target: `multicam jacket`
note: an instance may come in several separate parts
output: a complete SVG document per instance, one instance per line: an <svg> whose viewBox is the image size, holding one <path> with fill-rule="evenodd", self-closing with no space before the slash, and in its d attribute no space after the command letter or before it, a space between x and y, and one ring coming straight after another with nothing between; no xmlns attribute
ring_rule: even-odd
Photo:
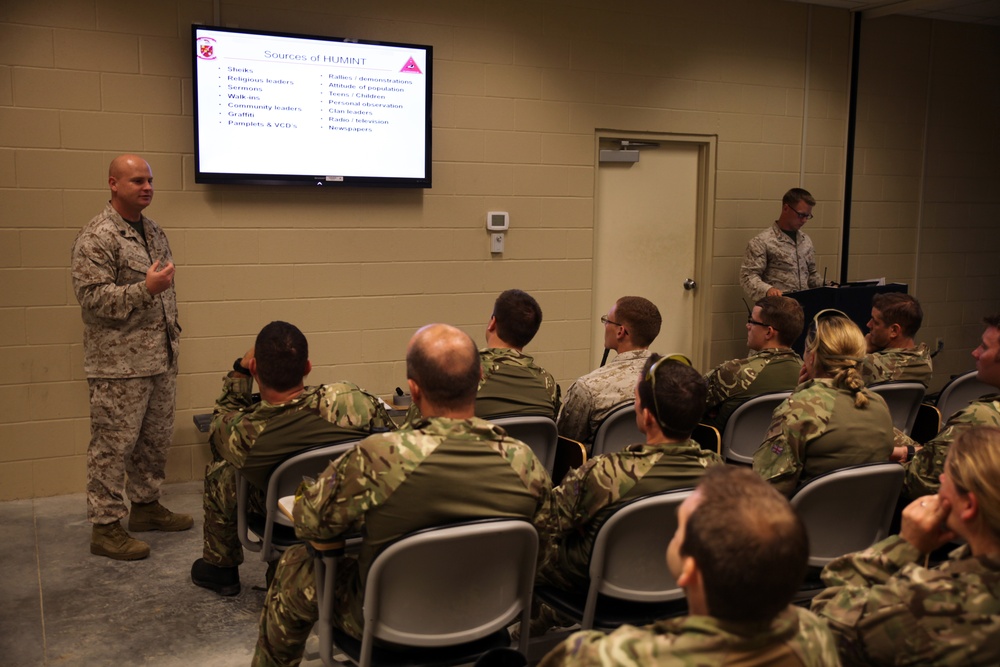
<svg viewBox="0 0 1000 667"><path fill-rule="evenodd" d="M776 408L765 440L754 455L753 469L785 495L791 495L799 484L827 472L854 465L888 460L893 447L893 429L891 417L884 399L866 389L862 389L869 402L864 408L856 408L851 390L834 385L833 379L817 378L800 385L793 394Z"/></svg>
<svg viewBox="0 0 1000 667"><path fill-rule="evenodd" d="M652 353L647 349L629 351L618 355L606 365L576 380L566 393L557 421L559 435L587 444L591 443L600 423L617 407L634 401L634 390L643 366Z"/></svg>
<svg viewBox="0 0 1000 667"><path fill-rule="evenodd" d="M803 290L822 286L822 279L816 268L814 245L809 236L800 229L794 242L775 222L771 227L751 239L747 245L740 273L740 284L752 303L765 296L768 288L775 287L784 293Z"/></svg>
<svg viewBox="0 0 1000 667"><path fill-rule="evenodd" d="M482 374L477 393L475 412L476 416L486 418L509 415L538 415L556 418L560 405L560 388L551 374L536 364L531 356L510 348L486 348L479 351Z"/></svg>
<svg viewBox="0 0 1000 667"><path fill-rule="evenodd" d="M144 226L145 241L108 203L102 212L81 229L74 242L72 253L72 281L75 295L80 304L84 328L84 369L88 378L124 378L147 377L168 371L178 359L180 331L175 289L173 285L157 295L151 295L145 285L146 272L157 259L162 267L173 259L166 235L158 225L144 215L140 218Z"/></svg>
<svg viewBox="0 0 1000 667"><path fill-rule="evenodd" d="M585 590L589 583L589 561L597 533L616 507L627 501L655 493L677 489L694 488L707 467L724 463L717 453L701 449L692 439L682 443L636 444L618 452L595 457L578 468L571 470L560 485L554 488L549 523L553 538L548 545L548 563L539 574L540 580L565 590Z"/></svg>
<svg viewBox="0 0 1000 667"><path fill-rule="evenodd" d="M768 393L793 390L797 386L802 360L791 348L770 348L751 352L747 358L731 360L721 364L705 376L708 386L705 415L703 422L717 428L722 431L734 411L751 398Z"/></svg>
<svg viewBox="0 0 1000 667"><path fill-rule="evenodd" d="M1000 665L1000 558L973 557L968 544L953 551L945 562L929 570L917 563L923 558L918 550L900 537L893 536L864 551L844 556L826 566L821 577L829 587L813 600L812 609L827 622L835 637L845 665Z"/></svg>
<svg viewBox="0 0 1000 667"><path fill-rule="evenodd" d="M932 362L929 349L924 343L916 347L908 349L887 348L883 350L866 355L861 370L862 376L867 386L884 382L921 382L925 388L929 385L932 375Z"/></svg>
<svg viewBox="0 0 1000 667"><path fill-rule="evenodd" d="M659 621L641 628L625 624L608 635L593 631L583 631L573 634L542 659L538 667L695 667L723 665L738 665L742 667L838 667L840 663L833 638L823 622L807 610L790 606L765 627L729 623L707 616L693 616Z"/></svg>

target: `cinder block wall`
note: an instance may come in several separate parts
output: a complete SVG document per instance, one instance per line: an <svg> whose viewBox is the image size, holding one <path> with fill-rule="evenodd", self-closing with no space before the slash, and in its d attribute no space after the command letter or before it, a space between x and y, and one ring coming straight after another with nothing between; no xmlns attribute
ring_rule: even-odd
<svg viewBox="0 0 1000 667"><path fill-rule="evenodd" d="M565 384L589 369L596 129L712 135L718 138L713 262L710 267L712 364L744 352L745 328L736 273L746 240L776 218L785 189L802 184L821 200L809 230L832 276L839 262L851 16L846 11L767 0L666 1L615 6L584 0L495 3L473 1L346 3L232 1L220 3L222 25L432 44L435 48L434 188L425 192L200 186L193 182L190 23L214 23L212 1L164 0L131 12L108 0L11 0L0 5L0 500L82 491L89 429L79 312L68 277L69 250L76 232L107 201L107 165L116 154L138 151L153 165L157 194L147 213L167 229L175 253L183 335L177 425L168 465L169 480L200 479L208 454L205 438L192 427L191 415L210 410L223 374L264 323L280 317L300 325L310 338L314 382L348 378L386 396L403 381L404 344L415 328L432 320L462 325L479 342L496 293L513 286L535 293L545 310L545 324L529 350ZM996 258L983 231L996 230L996 195L981 184L997 177L997 30L881 18L881 48L865 60L879 63L897 93L871 83L861 125L870 155L854 171L874 178L863 199L872 212L856 211L856 273L907 281L934 294L934 304L952 304L959 293L967 305L929 316L929 332L951 339L974 339L981 313L997 307ZM490 257L483 220L487 210L508 210L514 223L502 258ZM940 171L913 184L913 162L924 155ZM897 250L892 241L920 228L922 239ZM957 87L954 71L976 80ZM962 248L975 248L977 259L968 264ZM957 95L976 104L951 104Z"/></svg>

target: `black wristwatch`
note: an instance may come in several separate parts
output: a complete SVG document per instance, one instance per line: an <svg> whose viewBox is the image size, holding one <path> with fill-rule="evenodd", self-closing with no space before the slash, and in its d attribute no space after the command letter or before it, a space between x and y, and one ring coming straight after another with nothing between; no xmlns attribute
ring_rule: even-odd
<svg viewBox="0 0 1000 667"><path fill-rule="evenodd" d="M252 374L249 370L242 366L242 357L235 359L233 366L233 371L247 376L252 378Z"/></svg>
<svg viewBox="0 0 1000 667"><path fill-rule="evenodd" d="M915 452L915 446L911 445L906 445L907 452L905 461L909 462L914 458Z"/></svg>

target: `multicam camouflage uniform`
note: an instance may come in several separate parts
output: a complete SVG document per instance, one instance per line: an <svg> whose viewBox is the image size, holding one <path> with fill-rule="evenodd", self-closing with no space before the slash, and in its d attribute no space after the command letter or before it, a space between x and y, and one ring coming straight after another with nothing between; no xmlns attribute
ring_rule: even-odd
<svg viewBox="0 0 1000 667"><path fill-rule="evenodd" d="M884 382L921 382L925 388L929 385L932 375L932 363L929 349L924 343L916 347L907 349L889 348L866 355L861 370L862 376L867 386Z"/></svg>
<svg viewBox="0 0 1000 667"><path fill-rule="evenodd" d="M484 348L479 351L482 375L477 392L475 415L485 419L503 416L538 415L555 419L560 405L560 388L551 374L536 364L531 356L510 348ZM411 405L404 420L407 425L423 418L415 405Z"/></svg>
<svg viewBox="0 0 1000 667"><path fill-rule="evenodd" d="M963 431L975 426L989 426L1000 427L1000 393L983 397L971 403L967 407L951 416L944 427L938 434L919 449L912 460L905 465L904 489L907 496L912 499L925 495L936 494L940 486L939 477L944 471L944 465L949 446ZM897 430L895 434L895 446L921 446Z"/></svg>
<svg viewBox="0 0 1000 667"><path fill-rule="evenodd" d="M328 540L347 534L364 533L364 542L357 560L344 559L338 564L334 620L343 631L360 638L362 629L361 605L366 575L375 555L393 540L419 529L467 520L494 517L534 519L543 514L550 501L551 485L547 472L526 445L505 435L502 430L477 417L467 420L432 418L392 433L373 435L336 460L314 482L300 486L293 513L298 536L310 540ZM313 561L305 546L289 548L282 558L268 593L260 624L260 634L253 662L254 666L297 664L310 630L317 618ZM539 526L542 539L546 538L544 527Z"/></svg>
<svg viewBox="0 0 1000 667"><path fill-rule="evenodd" d="M802 360L791 348L771 348L751 352L748 358L732 360L723 363L705 376L708 385L707 406L703 422L722 431L734 411L749 399L768 393L793 390L798 383Z"/></svg>
<svg viewBox="0 0 1000 667"><path fill-rule="evenodd" d="M72 251L72 280L84 324L84 369L88 380L91 410L91 440L88 448L87 475L88 518L95 524L110 524L128 515L123 496L123 487L132 503L146 503L158 500L166 462L166 454L173 432L180 327L177 320L176 292L173 285L157 295L151 295L145 285L146 272L157 259L164 265L173 260L168 241L162 229L146 216L141 217L145 239L117 213L110 203L78 233Z"/></svg>
<svg viewBox="0 0 1000 667"><path fill-rule="evenodd" d="M709 616L693 616L659 621L641 628L625 624L608 635L594 631L578 631L558 645L539 663L539 667L646 667L652 665L663 667L697 667L711 665L739 665L743 667L767 666L838 667L840 663L833 638L823 622L808 611L790 606L765 627L729 623Z"/></svg>
<svg viewBox="0 0 1000 667"><path fill-rule="evenodd" d="M855 408L852 391L835 385L832 379L818 378L801 384L793 394L776 408L765 440L754 455L753 469L785 495L791 495L799 484L827 472L854 465L888 460L893 447L893 428L890 414L884 400L866 389L862 389L869 402L864 408Z"/></svg>
<svg viewBox="0 0 1000 667"><path fill-rule="evenodd" d="M784 293L822 286L822 279L816 269L814 246L809 236L800 229L797 233L797 240L792 240L775 222L771 227L751 239L747 246L740 272L740 284L752 303L765 296L768 288L775 287Z"/></svg>
<svg viewBox="0 0 1000 667"><path fill-rule="evenodd" d="M597 533L616 507L627 501L654 493L695 487L708 466L724 463L717 453L701 449L692 439L682 443L636 444L618 452L595 457L580 467L570 471L561 484L553 489L553 498L548 525L552 538L547 546L546 566L538 573L538 581L566 590L585 590L589 584L589 563Z"/></svg>
<svg viewBox="0 0 1000 667"><path fill-rule="evenodd" d="M203 504L205 514L203 556L208 563L223 567L236 566L243 562L243 551L237 533L237 497L236 470L240 470L252 485L249 500L251 509L263 514L267 479L274 468L290 455L318 446L363 438L373 432L390 430L394 427L381 402L354 384L345 382L309 387L290 401L276 405L263 401L255 403L251 400L252 378L231 373L223 381L223 392L216 404L210 436L213 460L206 468Z"/></svg>
<svg viewBox="0 0 1000 667"><path fill-rule="evenodd" d="M844 556L828 564L821 577L829 587L814 599L811 608L825 620L835 635L844 665L1000 665L1000 558L984 556L973 558L968 544L953 551L945 562L932 569L919 566L922 555L917 549L896 535L862 552Z"/></svg>
<svg viewBox="0 0 1000 667"><path fill-rule="evenodd" d="M652 354L648 349L642 349L621 353L606 365L581 377L572 384L566 394L557 422L559 435L590 445L600 423L616 408L626 403L634 401L634 390L645 362Z"/></svg>

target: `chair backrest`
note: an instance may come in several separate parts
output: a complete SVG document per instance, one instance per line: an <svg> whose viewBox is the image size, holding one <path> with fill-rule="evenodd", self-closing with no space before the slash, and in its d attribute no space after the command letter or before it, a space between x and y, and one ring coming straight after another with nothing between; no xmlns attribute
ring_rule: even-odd
<svg viewBox="0 0 1000 667"><path fill-rule="evenodd" d="M684 598L684 593L670 573L665 563L666 549L677 528L677 508L694 490L682 489L647 496L622 505L602 525L596 537L589 567L590 583L581 625L585 630L593 627L598 594L632 602L663 602Z"/></svg>
<svg viewBox="0 0 1000 667"><path fill-rule="evenodd" d="M754 454L763 442L771 422L773 410L792 393L787 391L763 394L747 400L734 411L727 422L722 438L722 455L728 461L752 465Z"/></svg>
<svg viewBox="0 0 1000 667"><path fill-rule="evenodd" d="M898 463L880 462L846 468L821 475L804 484L792 497L790 502L804 522L809 537L811 566L822 567L837 557L867 548L887 536L903 483L904 469Z"/></svg>
<svg viewBox="0 0 1000 667"><path fill-rule="evenodd" d="M251 523L248 519L249 507L249 482L237 473L237 487L238 534L241 542L248 550L260 552L262 561L269 562L280 556L281 549L276 549L273 542L275 524L286 526L292 525L288 519L278 508L278 500L284 496L293 495L305 476L315 477L325 469L329 462L355 446L360 440L354 439L348 441L316 447L291 456L276 467L269 477L265 503L266 514L263 527L259 532L251 527ZM250 532L254 532L259 539L251 539Z"/></svg>
<svg viewBox="0 0 1000 667"><path fill-rule="evenodd" d="M558 436L556 422L551 418L540 416L512 416L489 419L492 423L502 427L510 436L523 442L529 446L551 476L555 460Z"/></svg>
<svg viewBox="0 0 1000 667"><path fill-rule="evenodd" d="M977 377L977 371L973 370L952 379L941 391L937 400L937 406L942 419L945 423L956 412L966 407L972 402L986 395L996 393L997 388L979 381Z"/></svg>
<svg viewBox="0 0 1000 667"><path fill-rule="evenodd" d="M423 647L449 646L473 641L502 629L520 616L523 628L528 628L538 546L537 532L531 524L522 520L500 519L474 522L424 530L402 538L384 549L374 560L367 576L363 606L364 630L359 664L364 667L370 664L373 641L377 639L399 645ZM527 652L528 632L522 632L520 651Z"/></svg>
<svg viewBox="0 0 1000 667"><path fill-rule="evenodd" d="M909 436L911 432L925 394L925 387L919 382L889 382L875 385L869 387L870 391L879 395L886 401L893 421L893 426Z"/></svg>
<svg viewBox="0 0 1000 667"><path fill-rule="evenodd" d="M591 457L623 450L627 446L638 443L645 443L646 437L639 430L635 420L635 403L628 403L617 408L606 417L597 429L590 455Z"/></svg>

